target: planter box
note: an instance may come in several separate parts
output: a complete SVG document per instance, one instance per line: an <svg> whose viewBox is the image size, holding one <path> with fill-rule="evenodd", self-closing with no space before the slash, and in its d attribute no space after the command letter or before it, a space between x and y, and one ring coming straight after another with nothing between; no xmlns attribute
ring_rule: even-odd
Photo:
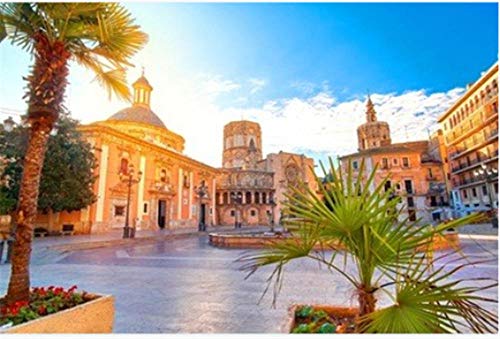
<svg viewBox="0 0 500 339"><path fill-rule="evenodd" d="M340 317L357 317L359 313L359 309L354 307L340 307L329 305L313 305L315 304L307 305L295 304L291 306L290 305L288 313L288 317L282 327L282 333L292 333L292 330L296 327L295 317L295 313L298 308L305 306L312 306L314 310L323 310L328 313L336 315Z"/></svg>
<svg viewBox="0 0 500 339"><path fill-rule="evenodd" d="M110 295L100 296L96 295L96 299L86 302L75 307L52 314L21 324L0 331L0 334L5 333L111 333L113 328L114 316L114 297Z"/></svg>

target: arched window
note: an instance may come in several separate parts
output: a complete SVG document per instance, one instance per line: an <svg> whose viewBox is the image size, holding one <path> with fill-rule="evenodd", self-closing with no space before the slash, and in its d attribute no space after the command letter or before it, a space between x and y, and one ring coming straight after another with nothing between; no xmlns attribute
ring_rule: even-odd
<svg viewBox="0 0 500 339"><path fill-rule="evenodd" d="M162 182L166 182L167 180L167 173L165 169L161 169L160 174L160 181Z"/></svg>
<svg viewBox="0 0 500 339"><path fill-rule="evenodd" d="M120 165L120 169L119 173L126 174L128 173L128 160L122 157Z"/></svg>
<svg viewBox="0 0 500 339"><path fill-rule="evenodd" d="M255 192L254 197L254 199L256 204L260 204L260 196L259 192Z"/></svg>
<svg viewBox="0 0 500 339"><path fill-rule="evenodd" d="M219 194L217 191L215 200L216 204L220 204L220 192Z"/></svg>
<svg viewBox="0 0 500 339"><path fill-rule="evenodd" d="M251 202L251 192L246 192L245 195L245 200L246 204L250 204Z"/></svg>
<svg viewBox="0 0 500 339"><path fill-rule="evenodd" d="M267 201L267 196L265 192L263 193L262 194L262 202L265 204Z"/></svg>
<svg viewBox="0 0 500 339"><path fill-rule="evenodd" d="M228 192L225 192L223 195L223 204L229 204L229 199Z"/></svg>

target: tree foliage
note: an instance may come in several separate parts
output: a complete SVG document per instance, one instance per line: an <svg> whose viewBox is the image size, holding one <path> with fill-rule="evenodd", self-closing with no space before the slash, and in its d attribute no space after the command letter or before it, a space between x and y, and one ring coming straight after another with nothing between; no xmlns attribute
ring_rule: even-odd
<svg viewBox="0 0 500 339"><path fill-rule="evenodd" d="M78 123L67 115L61 115L56 127L57 132L49 137L47 156L43 165L38 203L38 210L45 212L50 210L54 212L78 210L92 204L96 198L92 188L95 178L93 171L96 165L95 158L91 150L91 146L83 138L77 127ZM0 188L0 208L2 213L12 212L16 207L19 193L19 188L22 172L22 159L27 147L28 129L22 125L18 125L10 132L1 129L0 140L1 140L0 155L6 164L0 179L4 183Z"/></svg>

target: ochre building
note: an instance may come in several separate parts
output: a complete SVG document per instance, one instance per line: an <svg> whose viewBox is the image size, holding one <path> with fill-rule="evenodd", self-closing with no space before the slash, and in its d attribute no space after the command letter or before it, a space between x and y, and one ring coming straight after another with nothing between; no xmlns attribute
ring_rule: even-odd
<svg viewBox="0 0 500 339"><path fill-rule="evenodd" d="M443 131L447 150L447 157L450 164L450 187L452 191L454 209L460 214L478 210L498 209L498 63L496 63L488 70L474 83L469 85L464 95L455 102L438 120Z"/></svg>
<svg viewBox="0 0 500 339"><path fill-rule="evenodd" d="M143 172L139 180L131 185L129 217L130 223L140 229L169 229L187 227L197 227L201 220L208 225L215 225L215 186L217 169L183 155L185 139L169 129L151 109L150 104L152 87L143 75L133 85L134 93L133 104L104 120L79 127L85 138L93 147L98 164L95 172L97 179L93 188L98 200L86 209L76 212L58 214L45 221L39 218L37 225L42 226L50 225L57 230L62 229L64 224L73 225L76 233L98 233L122 228L125 224L128 188L127 179L132 169L132 179L138 179L138 171Z"/></svg>
<svg viewBox="0 0 500 339"><path fill-rule="evenodd" d="M361 174L366 179L377 164L378 167L372 190L390 174L390 180L386 183L385 190L393 188L396 194L401 200L404 205L402 217L408 217L411 221L420 220L424 223L448 217L444 209L448 202L445 182L446 178L441 157L441 152L444 148L438 133L429 141L425 140L392 144L389 125L385 122L377 121L376 111L370 98L368 98L366 109L366 122L358 128L358 152L340 157L341 170L346 171L350 161L354 171L355 179ZM365 165L363 174L359 172L362 160Z"/></svg>

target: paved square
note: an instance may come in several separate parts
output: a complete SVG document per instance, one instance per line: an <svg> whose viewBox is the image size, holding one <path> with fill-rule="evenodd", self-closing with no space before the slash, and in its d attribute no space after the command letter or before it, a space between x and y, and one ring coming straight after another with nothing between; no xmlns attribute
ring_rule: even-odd
<svg viewBox="0 0 500 339"><path fill-rule="evenodd" d="M248 280L244 280L245 273L238 270L240 264L233 262L246 251L242 250L213 248L205 235L194 235L176 239L132 246L118 246L61 253L35 246L32 270L32 286L60 285L67 286L75 284L84 290L115 295L116 301L115 332L122 333L246 333L279 332L285 320L288 306L293 303L322 303L350 305L356 304L352 288L344 279L307 260L300 260L288 266L285 276L285 283L275 308L271 307L271 295L266 296L259 305L259 299L265 287L270 268L260 270ZM497 261L463 271L461 275L465 277L479 276L498 277L498 257L497 242L489 240L474 241L461 239L464 252L470 259L489 258ZM0 295L6 291L10 266L0 264ZM489 291L488 296L497 298L497 291ZM388 301L380 294L380 305Z"/></svg>

